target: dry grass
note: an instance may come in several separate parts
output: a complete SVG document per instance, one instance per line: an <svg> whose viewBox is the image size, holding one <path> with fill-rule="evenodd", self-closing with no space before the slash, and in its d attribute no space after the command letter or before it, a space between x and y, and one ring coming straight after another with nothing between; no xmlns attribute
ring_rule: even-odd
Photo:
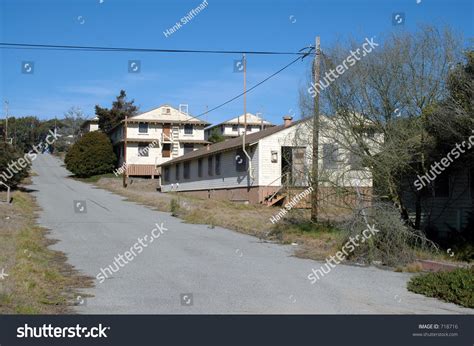
<svg viewBox="0 0 474 346"><path fill-rule="evenodd" d="M4 203L0 204L0 271L4 268L7 277L0 281L0 314L51 314L70 313L72 302L76 294L75 290L81 287L90 287L92 280L78 275L74 269L66 263L66 259L63 253L47 248L55 242L47 238L48 231L35 224L35 214L37 208L32 196L25 192L17 191L13 192L13 202L10 206Z"/></svg>

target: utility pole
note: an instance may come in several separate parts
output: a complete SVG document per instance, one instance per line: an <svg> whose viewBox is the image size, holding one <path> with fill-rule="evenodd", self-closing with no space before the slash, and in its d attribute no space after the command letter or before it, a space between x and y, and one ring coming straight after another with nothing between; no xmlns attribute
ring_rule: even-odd
<svg viewBox="0 0 474 346"><path fill-rule="evenodd" d="M244 119L244 128L242 146L243 153L244 153L247 159L248 173L250 178L253 179L253 174L251 158L249 154L247 152L245 147L246 145L246 140L247 122L246 101L246 56L244 52L243 57L243 91L243 97Z"/></svg>
<svg viewBox="0 0 474 346"><path fill-rule="evenodd" d="M124 168L123 173L123 187L126 188L127 186L127 174L128 170L127 163L126 157L127 159L127 147L128 143L127 138L128 116L129 115L125 115L125 118L123 132L124 139L123 154L123 162L122 164Z"/></svg>
<svg viewBox="0 0 474 346"><path fill-rule="evenodd" d="M316 93L313 101L314 105L313 113L312 140L312 166L311 185L312 189L311 200L311 221L316 222L318 221L318 191L319 169L318 165L319 163L318 156L319 146L319 91L315 89ZM313 79L314 85L318 85L320 78L320 37L317 35L315 43L315 56L313 64Z"/></svg>

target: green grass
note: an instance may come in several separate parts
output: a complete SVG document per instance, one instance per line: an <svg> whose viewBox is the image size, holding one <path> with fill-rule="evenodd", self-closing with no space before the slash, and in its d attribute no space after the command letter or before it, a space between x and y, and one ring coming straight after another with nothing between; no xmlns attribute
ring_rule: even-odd
<svg viewBox="0 0 474 346"><path fill-rule="evenodd" d="M424 274L414 277L408 282L407 287L411 292L422 294L429 297L433 297L469 308L474 308L474 268L461 268L450 272L441 272Z"/></svg>

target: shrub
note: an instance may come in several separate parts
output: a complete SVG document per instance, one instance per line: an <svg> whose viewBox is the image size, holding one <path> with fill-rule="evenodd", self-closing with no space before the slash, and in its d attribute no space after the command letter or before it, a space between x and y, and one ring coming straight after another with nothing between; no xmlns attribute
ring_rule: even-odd
<svg viewBox="0 0 474 346"><path fill-rule="evenodd" d="M110 172L114 169L116 161L116 157L113 151L112 145L108 137L103 132L95 131L86 134L77 141L68 151L65 158L66 168L78 177L86 178L91 176Z"/></svg>
<svg viewBox="0 0 474 346"><path fill-rule="evenodd" d="M363 212L365 212L369 225L379 231L371 236L367 241L359 243L355 250L349 254L348 258L363 263L371 263L375 261L379 261L383 264L391 266L405 265L414 261L416 257L416 249L436 251L437 249L436 245L427 239L425 235L421 232L414 230L407 226L401 218L398 210L392 204L383 202L374 201L371 206L362 210L357 210L352 218L341 226L347 234L342 244L345 244L350 238L362 233L368 227Z"/></svg>
<svg viewBox="0 0 474 346"><path fill-rule="evenodd" d="M18 159L25 157L11 145L6 143L0 143L0 181L12 187L16 187L24 178L28 176L29 165L25 168L19 170L17 169L8 168L9 164L13 163L18 161ZM0 190L7 189L2 185L0 184ZM21 168L19 164L16 166Z"/></svg>
<svg viewBox="0 0 474 346"><path fill-rule="evenodd" d="M430 273L417 276L414 277L408 282L407 287L410 291L432 297L438 298L445 301L455 303L470 308L474 308L474 268L461 268L450 272L444 272Z"/></svg>
<svg viewBox="0 0 474 346"><path fill-rule="evenodd" d="M179 203L176 199L172 198L170 202L170 209L172 216L177 217L180 207Z"/></svg>

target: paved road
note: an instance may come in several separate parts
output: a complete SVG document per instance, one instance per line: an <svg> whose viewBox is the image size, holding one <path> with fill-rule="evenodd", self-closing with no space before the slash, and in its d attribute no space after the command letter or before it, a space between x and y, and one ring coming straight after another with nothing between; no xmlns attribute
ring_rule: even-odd
<svg viewBox="0 0 474 346"><path fill-rule="evenodd" d="M261 242L256 238L218 227L211 229L204 225L186 224L164 212L158 212L137 204L125 201L122 197L68 178L68 173L57 159L48 155L39 155L33 165L36 174L31 187L42 210L39 219L40 224L52 230L50 237L60 240L52 247L67 254L69 262L83 273L95 277L101 269L113 264L115 256L136 247L134 259L122 267L102 283L95 279L95 287L83 291L94 296L76 308L79 313L105 314L220 313L291 313L314 314L403 313L473 313L472 309L465 309L408 292L405 287L410 275L376 269L339 265L313 286L306 277L313 267L317 269L322 263L292 257L293 247ZM150 235L155 228L154 234L160 236L150 243L144 242L144 235ZM85 201L85 209L75 208L74 201ZM139 237L146 246L139 252L136 244ZM192 292L192 300L180 296ZM168 230L155 229L162 224Z"/></svg>

